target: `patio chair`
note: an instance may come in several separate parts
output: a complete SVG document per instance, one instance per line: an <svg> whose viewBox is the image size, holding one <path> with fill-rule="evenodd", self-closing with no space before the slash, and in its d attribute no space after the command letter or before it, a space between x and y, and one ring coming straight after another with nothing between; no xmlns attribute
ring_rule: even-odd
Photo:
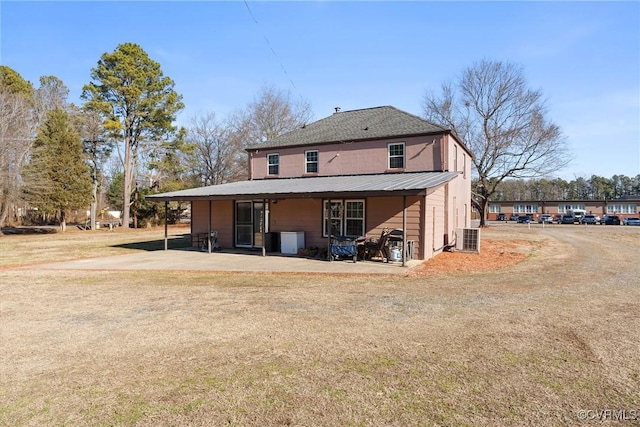
<svg viewBox="0 0 640 427"><path fill-rule="evenodd" d="M385 227L382 232L380 238L376 239L368 239L365 243L365 259L371 259L375 257L379 257L385 262L389 262L389 257L387 243L390 232L389 228Z"/></svg>
<svg viewBox="0 0 640 427"><path fill-rule="evenodd" d="M216 231L211 231L210 237L211 241L211 251L220 250L220 248L218 244L218 232ZM208 251L208 237L207 233L200 233L199 237L201 241L201 250L204 251Z"/></svg>

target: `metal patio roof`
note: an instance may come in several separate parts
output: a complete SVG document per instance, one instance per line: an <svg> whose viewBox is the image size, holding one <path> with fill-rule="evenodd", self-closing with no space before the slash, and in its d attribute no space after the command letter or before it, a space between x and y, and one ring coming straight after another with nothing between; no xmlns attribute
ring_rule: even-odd
<svg viewBox="0 0 640 427"><path fill-rule="evenodd" d="M394 173L363 175L351 175L316 177L249 180L151 195L145 197L152 201L228 200L245 198L274 199L297 198L386 196L393 195L421 195L428 189L440 186L454 179L461 172L414 172L412 173Z"/></svg>

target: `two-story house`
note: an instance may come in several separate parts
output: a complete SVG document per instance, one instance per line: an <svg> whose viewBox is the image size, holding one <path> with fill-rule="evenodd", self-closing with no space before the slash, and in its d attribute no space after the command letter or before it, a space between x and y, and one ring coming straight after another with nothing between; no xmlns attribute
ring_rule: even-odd
<svg viewBox="0 0 640 427"><path fill-rule="evenodd" d="M390 106L333 113L328 117L306 125L259 145L248 148L249 180L149 196L153 201L191 201L191 230L193 236L216 230L218 245L222 248L260 248L277 252L279 248L270 248L265 235L297 233L305 247L326 247L330 235L350 235L378 237L384 228L403 229L404 242L411 242L413 259L428 259L455 241L457 228L469 227L471 211L471 153L452 131Z"/></svg>

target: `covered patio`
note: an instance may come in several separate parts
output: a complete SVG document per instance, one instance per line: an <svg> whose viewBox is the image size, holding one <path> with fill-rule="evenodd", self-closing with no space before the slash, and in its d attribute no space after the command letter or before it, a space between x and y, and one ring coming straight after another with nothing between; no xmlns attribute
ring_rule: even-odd
<svg viewBox="0 0 640 427"><path fill-rule="evenodd" d="M399 238L401 255L399 260L404 267L412 259L414 242L421 252L417 259L425 259L425 238L440 230L446 211L443 188L449 182L459 176L460 172L414 172L403 173L251 180L146 196L151 201L165 202L165 213L170 201L187 201L192 203L192 234L195 246L204 247L209 254L217 249L218 238L227 243L221 246L226 249L239 247L237 214L233 205L246 200L258 207L253 224L260 224L260 231L255 234L254 249L260 249L263 258L269 252L267 234L270 222L276 220L279 228L272 231L285 233L293 231L285 227L296 221L303 224L298 226L312 238L312 246L331 250L333 232L325 231L332 227L333 213L330 206L337 203L341 210L344 204L354 200L362 204L362 233L357 233L358 237L378 237L384 229L395 229L400 232ZM432 204L426 200L433 190L440 192ZM165 216L165 251L167 248L167 220ZM427 208L431 214L430 221L426 221ZM363 216L366 204L367 217ZM283 203L290 207L284 209Z"/></svg>

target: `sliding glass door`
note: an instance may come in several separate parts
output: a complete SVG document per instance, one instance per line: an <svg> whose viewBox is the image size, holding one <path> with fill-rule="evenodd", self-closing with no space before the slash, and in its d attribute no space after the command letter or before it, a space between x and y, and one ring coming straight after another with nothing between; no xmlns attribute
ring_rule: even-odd
<svg viewBox="0 0 640 427"><path fill-rule="evenodd" d="M263 233L264 223L263 225L264 217L264 202L253 202L253 247L257 247L261 248L263 244Z"/></svg>
<svg viewBox="0 0 640 427"><path fill-rule="evenodd" d="M252 202L237 202L236 205L236 246L245 247L253 247L253 242L252 236L253 234L253 223L252 216L253 218Z"/></svg>
<svg viewBox="0 0 640 427"><path fill-rule="evenodd" d="M240 247L255 248L261 248L263 244L263 231L268 231L265 228L265 221L268 225L268 217L264 214L269 214L265 210L265 203L261 201L238 201L236 204L236 214L235 235L236 246Z"/></svg>

